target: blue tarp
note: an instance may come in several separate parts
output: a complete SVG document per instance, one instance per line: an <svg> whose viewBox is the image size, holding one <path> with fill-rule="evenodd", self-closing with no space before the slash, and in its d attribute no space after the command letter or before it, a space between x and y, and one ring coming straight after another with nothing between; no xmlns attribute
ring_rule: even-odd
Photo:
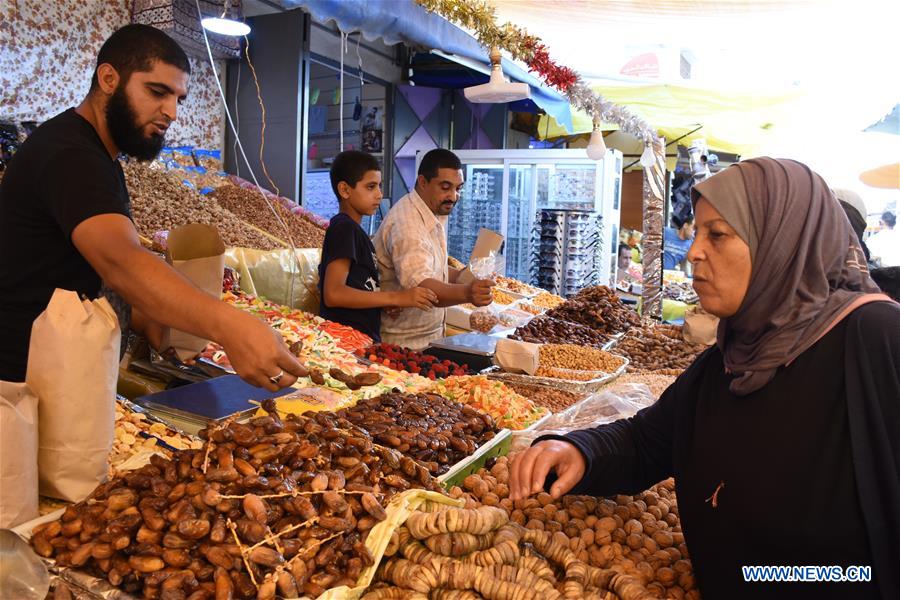
<svg viewBox="0 0 900 600"><path fill-rule="evenodd" d="M434 49L489 65L488 50L481 46L472 36L442 17L428 11L413 0L280 0L280 4L288 9L301 8L310 14L315 21L325 24L333 20L339 29L347 33L360 32L369 42L381 37L387 45L403 43L414 48ZM531 100L568 130L572 131L572 118L568 100L556 91L542 85L538 79L513 63L506 61L503 66L505 74L512 80L529 84L531 91Z"/></svg>

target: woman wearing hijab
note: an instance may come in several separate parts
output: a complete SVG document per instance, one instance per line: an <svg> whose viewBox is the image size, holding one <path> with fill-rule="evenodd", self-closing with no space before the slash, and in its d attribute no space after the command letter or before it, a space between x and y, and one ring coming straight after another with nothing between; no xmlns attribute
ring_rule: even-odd
<svg viewBox="0 0 900 600"><path fill-rule="evenodd" d="M704 309L720 317L717 342L674 382L655 404L627 419L593 429L540 438L514 461L510 485L513 500L541 491L547 483L554 498L566 493L598 495L636 494L674 475L680 519L703 599L900 598L900 306L880 293L867 274L865 260L851 226L821 177L796 161L759 158L733 166L694 187L697 235L688 257L694 266L694 286ZM867 583L745 583L741 566L803 566L871 566L873 579Z"/></svg>

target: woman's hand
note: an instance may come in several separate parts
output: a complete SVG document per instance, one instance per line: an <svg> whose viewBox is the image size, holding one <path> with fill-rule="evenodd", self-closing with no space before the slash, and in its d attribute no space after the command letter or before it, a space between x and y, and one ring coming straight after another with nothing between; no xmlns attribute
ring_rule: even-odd
<svg viewBox="0 0 900 600"><path fill-rule="evenodd" d="M554 500L567 493L583 478L586 468L586 461L580 451L572 443L556 440L547 440L538 443L516 457L513 462L509 481L510 499L515 500L526 498L543 490L546 478L551 469L555 471L558 478L549 491Z"/></svg>

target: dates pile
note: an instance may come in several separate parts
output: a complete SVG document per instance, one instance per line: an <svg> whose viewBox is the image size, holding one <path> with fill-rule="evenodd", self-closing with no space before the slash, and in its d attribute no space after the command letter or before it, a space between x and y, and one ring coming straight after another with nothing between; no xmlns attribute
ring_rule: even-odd
<svg viewBox="0 0 900 600"><path fill-rule="evenodd" d="M386 517L383 506L393 494L413 485L438 490L425 469L395 451L375 445L365 433L325 427L308 418L292 415L281 422L270 400L263 405L271 414L252 419L248 424L231 423L200 433L207 441L204 448L178 451L169 459L153 455L150 464L98 487L88 500L69 507L60 520L40 526L33 531L32 544L40 556L53 557L60 566L79 568L106 579L112 584L147 599L202 598L274 599L277 594L290 599L302 594L317 597L330 587L355 584L362 570L374 561L364 542L371 528Z"/></svg>
<svg viewBox="0 0 900 600"><path fill-rule="evenodd" d="M138 232L147 238L152 238L156 232L169 230L185 224L198 223L215 226L226 246L254 248L262 250L273 250L281 246L251 228L232 213L185 186L175 176L134 161L123 165L131 206L133 219Z"/></svg>
<svg viewBox="0 0 900 600"><path fill-rule="evenodd" d="M285 224L288 228L293 242L296 248L321 248L324 241L324 230L298 215L293 213L273 198L267 202L258 191L234 186L223 186L209 194L219 205L235 214L242 219L264 230L275 237L287 241L288 237L285 231ZM273 210L279 215L277 219Z"/></svg>
<svg viewBox="0 0 900 600"><path fill-rule="evenodd" d="M640 319L637 313L624 305L618 297L613 289L605 286L594 286L582 290L569 300L557 307L547 312L547 316L584 325L602 333L611 335L627 331L631 327L640 325Z"/></svg>
<svg viewBox="0 0 900 600"><path fill-rule="evenodd" d="M638 328L633 328L616 346L616 352L628 357L631 361L627 369L631 372L647 372L665 370L683 370L690 366L697 356L707 349L706 345L688 343L682 339L680 328L650 323L646 323Z"/></svg>
<svg viewBox="0 0 900 600"><path fill-rule="evenodd" d="M533 343L562 343L575 344L584 346L601 347L610 340L609 336L584 325L544 316L535 318L526 324L518 328L508 338Z"/></svg>
<svg viewBox="0 0 900 600"><path fill-rule="evenodd" d="M371 435L375 442L396 450L425 466L432 475L440 475L462 459L474 453L477 448L495 436L497 429L493 419L489 416L461 403L433 394L403 394L395 392L359 401L356 405L341 410L336 413L305 413L307 417L326 427L339 427L340 420L347 421Z"/></svg>
<svg viewBox="0 0 900 600"><path fill-rule="evenodd" d="M395 344L377 343L355 353L359 357L366 358L374 363L379 363L398 371L403 371L429 378L433 380L453 375L459 376L473 374L466 364L461 365L449 360L440 360L434 356L422 353Z"/></svg>

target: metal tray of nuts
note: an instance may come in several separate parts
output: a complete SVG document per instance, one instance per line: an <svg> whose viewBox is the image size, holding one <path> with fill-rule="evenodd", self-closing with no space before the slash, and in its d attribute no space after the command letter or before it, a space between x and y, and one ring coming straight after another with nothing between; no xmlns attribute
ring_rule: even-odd
<svg viewBox="0 0 900 600"><path fill-rule="evenodd" d="M481 371L481 375L486 375L488 378L510 383L529 385L537 384L578 393L590 393L598 390L605 385L613 381L623 374L630 361L627 357L612 355L624 362L613 372L594 379L583 381L543 377L506 372L496 366Z"/></svg>

